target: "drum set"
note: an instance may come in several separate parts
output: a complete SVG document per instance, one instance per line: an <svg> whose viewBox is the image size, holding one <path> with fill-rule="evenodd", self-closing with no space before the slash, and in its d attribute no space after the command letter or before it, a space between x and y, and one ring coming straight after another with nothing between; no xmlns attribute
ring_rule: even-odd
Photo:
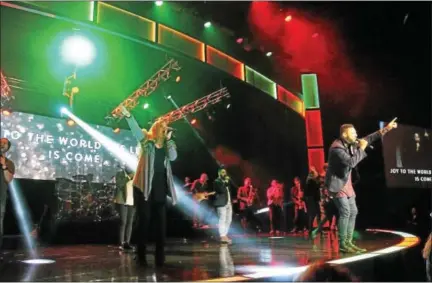
<svg viewBox="0 0 432 283"><path fill-rule="evenodd" d="M116 187L114 183L92 183L93 177L92 173L85 175L78 175L72 176L73 180L62 178L57 178L55 189L58 207L56 215L56 220L76 220L99 221L108 220L119 216L115 209L113 201Z"/></svg>

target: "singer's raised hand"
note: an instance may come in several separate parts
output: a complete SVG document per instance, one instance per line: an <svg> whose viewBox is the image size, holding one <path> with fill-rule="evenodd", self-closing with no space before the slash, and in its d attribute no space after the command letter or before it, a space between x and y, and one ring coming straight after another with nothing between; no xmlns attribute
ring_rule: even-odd
<svg viewBox="0 0 432 283"><path fill-rule="evenodd" d="M397 121L396 123L397 118L398 117L394 118L386 127L389 129L387 130L393 130L391 129L397 128Z"/></svg>
<svg viewBox="0 0 432 283"><path fill-rule="evenodd" d="M363 139L359 139L358 142L359 147L363 150L365 150L368 145L368 144L367 140Z"/></svg>

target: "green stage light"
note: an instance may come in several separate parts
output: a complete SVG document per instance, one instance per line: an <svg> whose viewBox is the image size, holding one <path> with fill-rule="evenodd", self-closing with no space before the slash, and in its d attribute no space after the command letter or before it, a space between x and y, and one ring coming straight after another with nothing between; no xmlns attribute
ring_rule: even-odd
<svg viewBox="0 0 432 283"><path fill-rule="evenodd" d="M69 37L64 40L61 49L61 53L63 60L67 62L81 67L86 66L92 63L95 57L96 53L95 47L91 41L84 37L79 35L75 35Z"/></svg>
<svg viewBox="0 0 432 283"><path fill-rule="evenodd" d="M163 5L163 1L157 1L155 2L156 6L162 6Z"/></svg>
<svg viewBox="0 0 432 283"><path fill-rule="evenodd" d="M207 28L211 27L211 22L206 22L204 25L205 28Z"/></svg>
<svg viewBox="0 0 432 283"><path fill-rule="evenodd" d="M150 105L147 103L146 102L143 106L144 109L148 109Z"/></svg>

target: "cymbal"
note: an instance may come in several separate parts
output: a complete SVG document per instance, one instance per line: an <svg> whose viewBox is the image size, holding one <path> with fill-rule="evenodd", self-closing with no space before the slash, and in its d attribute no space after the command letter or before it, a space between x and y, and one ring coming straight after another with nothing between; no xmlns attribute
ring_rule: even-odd
<svg viewBox="0 0 432 283"><path fill-rule="evenodd" d="M73 179L78 180L86 180L87 178L87 176L85 175L76 175L72 176Z"/></svg>

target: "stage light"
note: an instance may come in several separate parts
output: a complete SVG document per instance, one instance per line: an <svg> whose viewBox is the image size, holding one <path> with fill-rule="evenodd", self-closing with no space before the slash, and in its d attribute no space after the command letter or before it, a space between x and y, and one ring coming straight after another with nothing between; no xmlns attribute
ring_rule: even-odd
<svg viewBox="0 0 432 283"><path fill-rule="evenodd" d="M267 52L266 55L268 57L270 57L272 54L272 52Z"/></svg>
<svg viewBox="0 0 432 283"><path fill-rule="evenodd" d="M177 82L175 83L179 83L181 81L181 77L179 76L177 76L175 81Z"/></svg>
<svg viewBox="0 0 432 283"><path fill-rule="evenodd" d="M204 25L205 28L207 28L211 27L211 22L206 22Z"/></svg>
<svg viewBox="0 0 432 283"><path fill-rule="evenodd" d="M113 132L117 134L120 133L120 128L116 127L118 128L114 128L113 131Z"/></svg>
<svg viewBox="0 0 432 283"><path fill-rule="evenodd" d="M86 66L92 63L96 53L95 48L92 42L86 38L80 35L76 35L66 38L64 41L61 48L61 54L65 62L70 63L76 66Z"/></svg>
<svg viewBox="0 0 432 283"><path fill-rule="evenodd" d="M195 118L191 120L191 124L194 125L197 123L197 118L196 120Z"/></svg>
<svg viewBox="0 0 432 283"><path fill-rule="evenodd" d="M227 104L226 109L229 109L231 106L231 104Z"/></svg>
<svg viewBox="0 0 432 283"><path fill-rule="evenodd" d="M150 105L148 103L144 103L143 108L144 109L148 109Z"/></svg>
<svg viewBox="0 0 432 283"><path fill-rule="evenodd" d="M171 99L172 99L171 95L167 96L166 98L170 100Z"/></svg>
<svg viewBox="0 0 432 283"><path fill-rule="evenodd" d="M68 126L72 127L73 126L75 125L75 121L69 118L68 120L67 118L67 122L66 122Z"/></svg>
<svg viewBox="0 0 432 283"><path fill-rule="evenodd" d="M43 264L50 264L55 263L55 260L45 259L31 259L27 260L23 260L22 262L28 264L38 265Z"/></svg>
<svg viewBox="0 0 432 283"><path fill-rule="evenodd" d="M155 2L156 6L162 6L163 5L163 1L157 1Z"/></svg>
<svg viewBox="0 0 432 283"><path fill-rule="evenodd" d="M62 107L60 110L61 114L66 114L67 112L67 108L66 107Z"/></svg>
<svg viewBox="0 0 432 283"><path fill-rule="evenodd" d="M290 22L292 20L292 16L291 15L287 15L289 16L286 16L285 20L286 22Z"/></svg>
<svg viewBox="0 0 432 283"><path fill-rule="evenodd" d="M243 43L244 39L243 38L239 38L235 41L239 44Z"/></svg>

